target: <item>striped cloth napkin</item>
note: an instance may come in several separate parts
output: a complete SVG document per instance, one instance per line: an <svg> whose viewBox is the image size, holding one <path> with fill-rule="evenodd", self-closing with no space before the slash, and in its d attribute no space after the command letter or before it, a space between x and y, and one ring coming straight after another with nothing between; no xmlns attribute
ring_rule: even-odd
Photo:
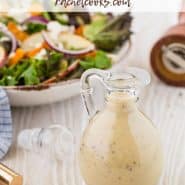
<svg viewBox="0 0 185 185"><path fill-rule="evenodd" d="M10 106L9 102L8 97L4 89L0 88L0 159L2 159L8 151L10 146L12 142L12 119Z"/></svg>

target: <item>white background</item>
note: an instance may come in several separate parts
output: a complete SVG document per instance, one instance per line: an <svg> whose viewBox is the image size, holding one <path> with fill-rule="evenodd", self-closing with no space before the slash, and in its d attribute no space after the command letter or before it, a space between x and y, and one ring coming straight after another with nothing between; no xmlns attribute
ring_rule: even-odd
<svg viewBox="0 0 185 185"><path fill-rule="evenodd" d="M130 0L132 5L131 10L134 12L175 12L179 11L180 7L184 0ZM47 11L70 10L72 9L54 9L54 7L55 0L0 0L0 11L12 11L21 12L25 11L30 8L30 3L34 2L35 3L42 2L45 4L51 4L53 7L49 7L47 10ZM105 9L106 8L98 7L86 7L88 10L92 12L96 11L109 12L107 11L120 12L127 11L128 9L128 7L124 6L116 7L118 6L114 7L109 7ZM76 11L78 9L73 9L73 11ZM9 2L9 7L8 5ZM77 0L73 0L75 1Z"/></svg>

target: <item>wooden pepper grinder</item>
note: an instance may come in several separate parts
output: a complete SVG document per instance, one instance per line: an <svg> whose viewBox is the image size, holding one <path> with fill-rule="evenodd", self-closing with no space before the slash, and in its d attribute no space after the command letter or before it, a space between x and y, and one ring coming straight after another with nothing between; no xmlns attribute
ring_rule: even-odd
<svg viewBox="0 0 185 185"><path fill-rule="evenodd" d="M19 175L7 167L2 164L0 164L0 185L22 185L23 183L22 176Z"/></svg>
<svg viewBox="0 0 185 185"><path fill-rule="evenodd" d="M179 17L178 24L172 27L168 30L167 31L164 36L157 41L153 47L151 53L151 64L152 68L155 73L161 80L170 85L177 86L185 87L185 4L184 2L182 8L179 13Z"/></svg>

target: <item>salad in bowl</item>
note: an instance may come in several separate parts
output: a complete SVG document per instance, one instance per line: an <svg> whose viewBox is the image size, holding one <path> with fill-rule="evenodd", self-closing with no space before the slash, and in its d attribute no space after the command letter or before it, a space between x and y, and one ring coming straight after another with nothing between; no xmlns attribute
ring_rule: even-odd
<svg viewBox="0 0 185 185"><path fill-rule="evenodd" d="M93 14L76 12L66 13L41 12L37 13L27 13L23 15L15 16L4 14L0 16L0 85L7 90L11 101L13 105L28 105L30 104L29 100L31 99L31 105L35 105L39 104L48 103L48 96L51 96L51 102L66 98L60 93L75 95L75 89L77 92L79 79L84 71L91 68L106 69L110 69L116 62L114 59L113 54L120 50L129 40L132 33L130 29L132 20L130 13L125 13L121 15L115 16L111 14L103 14L99 13ZM41 92L44 99L41 101L36 98Z"/></svg>

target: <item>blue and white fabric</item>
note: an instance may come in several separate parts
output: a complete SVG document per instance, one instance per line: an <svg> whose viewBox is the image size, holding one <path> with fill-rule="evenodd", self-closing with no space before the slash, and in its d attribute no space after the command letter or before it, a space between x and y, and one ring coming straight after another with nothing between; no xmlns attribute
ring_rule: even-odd
<svg viewBox="0 0 185 185"><path fill-rule="evenodd" d="M0 159L1 159L5 156L9 149L11 145L12 141L12 122L11 110L8 97L4 89L0 88Z"/></svg>

